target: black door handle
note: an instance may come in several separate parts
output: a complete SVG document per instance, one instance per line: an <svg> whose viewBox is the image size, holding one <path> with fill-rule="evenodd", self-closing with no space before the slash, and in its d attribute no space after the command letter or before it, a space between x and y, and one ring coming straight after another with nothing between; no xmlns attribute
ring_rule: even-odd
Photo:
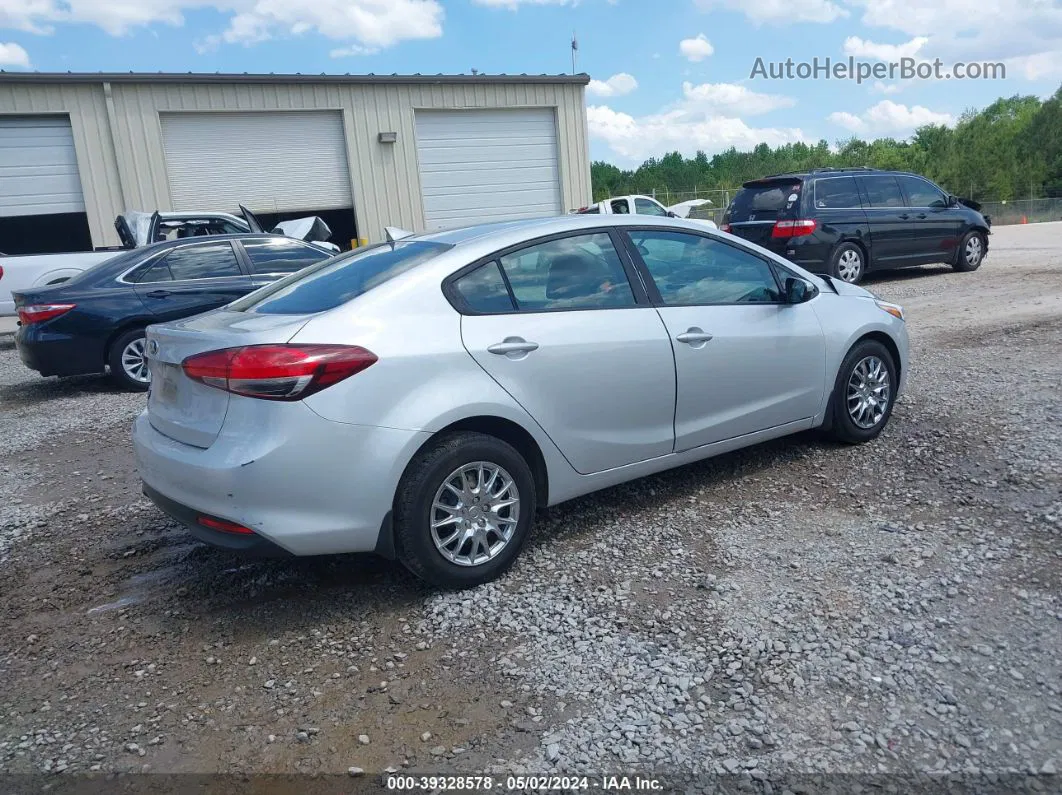
<svg viewBox="0 0 1062 795"><path fill-rule="evenodd" d="M905 214L900 214L898 217L903 220L908 220L910 216L908 215L910 214L903 213Z"/></svg>
<svg viewBox="0 0 1062 795"><path fill-rule="evenodd" d="M921 213L917 215L918 220L919 219L924 219L928 216L924 213Z"/></svg>
<svg viewBox="0 0 1062 795"><path fill-rule="evenodd" d="M147 296L153 298L164 298L170 296L172 292L165 290L154 290L146 293Z"/></svg>

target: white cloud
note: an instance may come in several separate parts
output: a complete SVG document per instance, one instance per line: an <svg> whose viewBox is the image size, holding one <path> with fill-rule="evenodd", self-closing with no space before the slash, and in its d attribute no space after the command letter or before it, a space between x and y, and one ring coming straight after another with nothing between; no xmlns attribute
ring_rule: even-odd
<svg viewBox="0 0 1062 795"><path fill-rule="evenodd" d="M797 22L828 23L849 15L847 10L830 0L695 0L695 5L704 12L719 9L742 12L753 24L789 24Z"/></svg>
<svg viewBox="0 0 1062 795"><path fill-rule="evenodd" d="M384 48L405 40L441 37L444 11L439 0L317 0L312 3L294 3L289 0L0 0L0 28L12 28L39 33L51 33L56 23L85 23L94 25L113 35L123 35L138 27L161 23L176 26L184 25L184 12L200 8L212 8L231 15L226 30L207 36L196 47L202 51L224 43L252 43L280 36L299 35L313 31L332 39L350 41L352 45L368 48Z"/></svg>
<svg viewBox="0 0 1062 795"><path fill-rule="evenodd" d="M561 5L576 4L579 0L473 0L473 4L484 6L506 8L510 10L515 10L521 5ZM613 0L609 1L613 4Z"/></svg>
<svg viewBox="0 0 1062 795"><path fill-rule="evenodd" d="M888 84L881 81L876 81L872 86L873 92L889 95L899 93L902 89L902 85L898 83Z"/></svg>
<svg viewBox="0 0 1062 795"><path fill-rule="evenodd" d="M587 110L589 130L592 137L605 142L616 155L628 161L637 162L675 150L690 156L699 150L715 153L733 146L747 150L764 141L773 146L806 139L799 128L753 128L736 115L760 113L794 104L791 98L754 93L742 86L727 84L706 84L696 85L686 82L683 86L684 99L655 113L637 117L617 111L605 105L590 106Z"/></svg>
<svg viewBox="0 0 1062 795"><path fill-rule="evenodd" d="M897 31L912 38L906 45L923 38L925 42L917 48L918 57L928 59L939 57L946 65L955 62L1001 61L1008 66L1007 77L1018 75L1034 81L1062 76L1062 6L1055 0L980 0L975 3L968 0L846 0L854 7L862 9L862 24Z"/></svg>
<svg viewBox="0 0 1062 795"><path fill-rule="evenodd" d="M23 47L16 43L6 43L0 42L0 66L12 66L26 68L30 68L30 60L27 52Z"/></svg>
<svg viewBox="0 0 1062 795"><path fill-rule="evenodd" d="M901 58L914 57L924 46L929 41L928 37L919 36L899 45L884 44L878 43L855 36L850 36L843 43L843 54L859 58L871 59L886 62L898 62Z"/></svg>
<svg viewBox="0 0 1062 795"><path fill-rule="evenodd" d="M679 50L682 55L692 62L699 62L710 56L714 53L714 48L702 32L695 38L691 38L682 40L679 45Z"/></svg>
<svg viewBox="0 0 1062 795"><path fill-rule="evenodd" d="M875 137L885 135L906 137L914 132L916 128L930 124L953 124L955 120L950 114L935 112L925 107L916 105L911 107L888 100L883 100L859 115L843 111L831 113L826 119L854 133Z"/></svg>
<svg viewBox="0 0 1062 795"><path fill-rule="evenodd" d="M685 109L687 113L697 110L715 113L737 115L757 115L781 108L787 108L795 105L797 100L786 96L757 93L742 85L722 83L716 84L707 83L698 85L683 82L683 94L687 102Z"/></svg>
<svg viewBox="0 0 1062 795"><path fill-rule="evenodd" d="M622 96L630 93L639 87L637 81L632 75L620 72L603 81L592 79L587 87L587 93L603 97Z"/></svg>
<svg viewBox="0 0 1062 795"><path fill-rule="evenodd" d="M378 48L371 47L367 47L360 45L351 45L346 47L336 48L329 51L330 58L341 58L350 57L371 55L379 52Z"/></svg>

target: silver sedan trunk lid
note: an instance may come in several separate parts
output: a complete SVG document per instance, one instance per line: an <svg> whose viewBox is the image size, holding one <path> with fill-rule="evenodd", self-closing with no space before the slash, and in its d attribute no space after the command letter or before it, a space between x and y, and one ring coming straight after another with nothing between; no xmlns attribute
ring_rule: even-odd
<svg viewBox="0 0 1062 795"><path fill-rule="evenodd" d="M157 431L179 442L201 448L209 448L220 432L228 409L230 394L221 389L205 385L186 377L181 363L190 356L211 351L250 345L288 342L308 320L310 316L262 315L228 311L222 309L171 323L149 326L146 333L146 348L151 376L151 384L148 397L148 420Z"/></svg>

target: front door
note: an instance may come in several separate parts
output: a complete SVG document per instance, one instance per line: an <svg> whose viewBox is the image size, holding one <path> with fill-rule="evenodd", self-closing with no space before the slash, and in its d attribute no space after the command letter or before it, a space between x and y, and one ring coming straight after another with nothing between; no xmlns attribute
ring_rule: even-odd
<svg viewBox="0 0 1062 795"><path fill-rule="evenodd" d="M672 451L675 380L674 362L667 332L655 309L649 306L640 287L635 288L608 231L598 231L550 239L506 253L455 280L450 287L458 303L466 307L461 322L463 344L476 361L545 431L578 473L590 474L668 454Z"/></svg>
<svg viewBox="0 0 1062 795"><path fill-rule="evenodd" d="M651 281L651 292L671 339L676 363L677 393L675 416L675 448L678 452L807 419L817 415L824 395L825 345L821 327L810 303L793 305L783 302L781 288L768 261L745 249L704 234L645 229L629 231L632 247Z"/></svg>
<svg viewBox="0 0 1062 795"><path fill-rule="evenodd" d="M964 226L963 215L958 208L951 207L945 193L923 178L910 175L897 175L897 179L904 194L910 218L912 256L921 264L953 261Z"/></svg>
<svg viewBox="0 0 1062 795"><path fill-rule="evenodd" d="M218 308L248 293L252 288L251 278L242 270L230 240L179 245L138 275L135 290L148 309L158 318L158 322L181 318Z"/></svg>

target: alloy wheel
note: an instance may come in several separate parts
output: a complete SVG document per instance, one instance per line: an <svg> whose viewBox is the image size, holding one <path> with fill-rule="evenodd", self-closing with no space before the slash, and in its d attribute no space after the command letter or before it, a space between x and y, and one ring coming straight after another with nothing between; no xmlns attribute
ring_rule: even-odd
<svg viewBox="0 0 1062 795"><path fill-rule="evenodd" d="M964 251L964 256L968 267L975 268L980 262L983 255L983 246L981 237L975 233L967 241Z"/></svg>
<svg viewBox="0 0 1062 795"><path fill-rule="evenodd" d="M140 337L129 342L122 351L121 358L121 363L124 373L132 380L138 383L150 383L150 374L145 351L146 341L144 337Z"/></svg>
<svg viewBox="0 0 1062 795"><path fill-rule="evenodd" d="M463 465L449 474L435 493L430 514L430 528L432 540L440 554L452 564L469 567L481 565L497 557L513 538L520 516L520 493L511 475L499 465L484 460Z"/></svg>
<svg viewBox="0 0 1062 795"><path fill-rule="evenodd" d="M882 420L888 407L891 393L890 377L888 369L882 360L876 356L869 356L860 360L854 368L848 382L847 393L847 405L849 414L852 420L859 428L868 429L875 427Z"/></svg>

